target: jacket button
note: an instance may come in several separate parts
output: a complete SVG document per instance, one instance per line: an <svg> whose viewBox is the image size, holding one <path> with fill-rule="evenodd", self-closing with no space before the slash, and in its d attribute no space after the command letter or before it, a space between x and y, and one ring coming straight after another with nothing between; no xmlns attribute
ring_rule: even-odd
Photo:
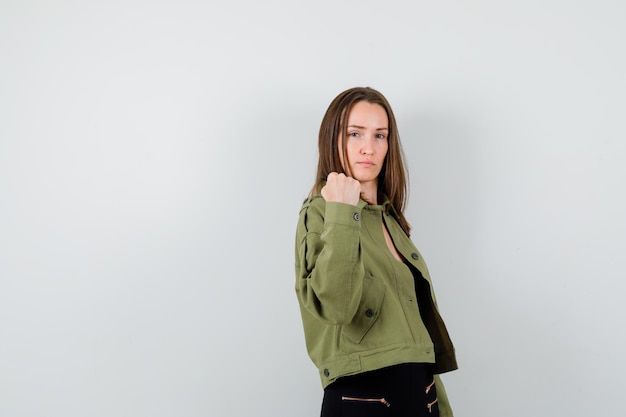
<svg viewBox="0 0 626 417"><path fill-rule="evenodd" d="M370 308L371 309L367 309L365 313L367 317L371 318L372 317L375 315L375 311L374 310Z"/></svg>
<svg viewBox="0 0 626 417"><path fill-rule="evenodd" d="M323 372L323 373L325 377L329 377L330 373L328 369L324 369Z"/></svg>
<svg viewBox="0 0 626 417"><path fill-rule="evenodd" d="M417 253L412 253L411 256L414 260L418 260L419 257Z"/></svg>
<svg viewBox="0 0 626 417"><path fill-rule="evenodd" d="M360 219L360 215L358 213L354 213L353 218L355 221L359 221Z"/></svg>

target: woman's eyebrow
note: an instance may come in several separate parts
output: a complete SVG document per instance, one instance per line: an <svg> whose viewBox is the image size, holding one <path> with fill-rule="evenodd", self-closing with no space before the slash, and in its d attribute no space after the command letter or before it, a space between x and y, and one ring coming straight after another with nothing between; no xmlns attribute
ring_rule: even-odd
<svg viewBox="0 0 626 417"><path fill-rule="evenodd" d="M357 125L348 125L349 128L355 128L362 129L366 129L365 127ZM386 127L380 127L382 128L378 128L375 130L390 130Z"/></svg>

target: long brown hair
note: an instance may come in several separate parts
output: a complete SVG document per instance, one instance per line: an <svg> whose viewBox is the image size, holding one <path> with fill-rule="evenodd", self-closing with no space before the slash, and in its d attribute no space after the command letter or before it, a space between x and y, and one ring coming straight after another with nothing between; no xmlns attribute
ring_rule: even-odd
<svg viewBox="0 0 626 417"><path fill-rule="evenodd" d="M355 104L361 101L380 105L386 111L389 125L388 144L388 150L380 173L378 177L378 198L381 202L384 197L388 198L392 208L391 213L395 216L403 230L409 235L410 227L404 216L407 196L407 173L404 166L404 158L394 114L386 98L378 91L369 87L355 87L340 93L330 104L321 123L318 141L319 157L315 184L310 195L318 195L329 174L335 172L349 174L342 166L338 148L339 139L344 137L350 111ZM343 159L346 160L346 140L342 140Z"/></svg>

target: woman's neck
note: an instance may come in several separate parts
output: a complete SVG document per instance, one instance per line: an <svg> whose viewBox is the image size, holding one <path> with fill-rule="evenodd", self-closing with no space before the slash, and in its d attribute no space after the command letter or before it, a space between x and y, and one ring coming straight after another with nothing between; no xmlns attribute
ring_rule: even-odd
<svg viewBox="0 0 626 417"><path fill-rule="evenodd" d="M377 182L373 181L371 182L361 183L361 189L360 198L367 202L368 204L373 205L377 205L377 197L378 191Z"/></svg>

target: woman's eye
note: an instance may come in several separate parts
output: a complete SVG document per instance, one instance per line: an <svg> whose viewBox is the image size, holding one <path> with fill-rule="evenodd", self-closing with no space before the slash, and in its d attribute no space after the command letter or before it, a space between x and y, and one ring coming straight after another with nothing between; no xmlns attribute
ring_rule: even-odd
<svg viewBox="0 0 626 417"><path fill-rule="evenodd" d="M359 136L359 132L349 132L349 136L353 137L357 137Z"/></svg>
<svg viewBox="0 0 626 417"><path fill-rule="evenodd" d="M379 139L385 139L385 135L383 134L378 134L375 136Z"/></svg>

